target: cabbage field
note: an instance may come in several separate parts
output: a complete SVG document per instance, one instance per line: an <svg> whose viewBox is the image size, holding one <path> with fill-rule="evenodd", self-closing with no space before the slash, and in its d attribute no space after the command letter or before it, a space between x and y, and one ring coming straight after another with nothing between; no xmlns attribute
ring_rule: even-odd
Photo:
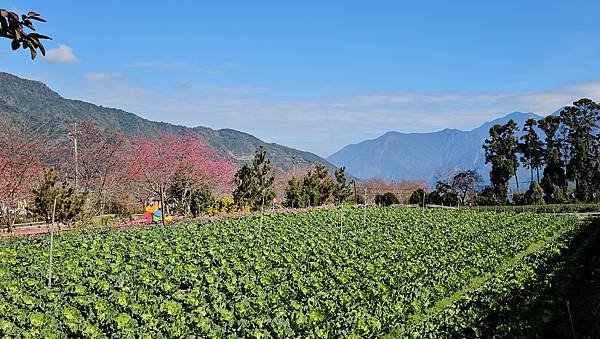
<svg viewBox="0 0 600 339"><path fill-rule="evenodd" d="M508 333L519 326L500 318L517 294L530 299L537 292L526 288L546 279L555 261L587 224L569 216L460 211L446 211L369 207L366 219L362 209L346 208L343 213L334 208L298 213L276 213L259 217L240 217L212 223L187 222L171 226L68 232L55 235L52 287L48 289L49 235L4 239L0 243L0 336L47 337L142 337L149 338L194 336L202 337L404 337L477 336L492 332Z"/></svg>

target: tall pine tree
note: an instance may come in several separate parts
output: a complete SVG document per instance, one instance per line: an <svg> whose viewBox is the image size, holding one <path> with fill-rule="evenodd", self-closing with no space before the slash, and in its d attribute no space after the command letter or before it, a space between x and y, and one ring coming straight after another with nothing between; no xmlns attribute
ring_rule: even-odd
<svg viewBox="0 0 600 339"><path fill-rule="evenodd" d="M292 177L288 182L288 185L285 192L285 206L293 208L306 207L306 201L302 194L302 184L296 177Z"/></svg>
<svg viewBox="0 0 600 339"><path fill-rule="evenodd" d="M508 183L511 178L515 176L517 191L519 190L518 178L516 174L518 166L517 151L517 139L514 134L518 129L517 124L511 119L504 125L495 125L489 130L490 136L486 141L483 147L485 151L486 163L492 163L492 168L490 174L490 178L495 196L505 201L508 199Z"/></svg>
<svg viewBox="0 0 600 339"><path fill-rule="evenodd" d="M540 140L535 129L537 122L535 119L531 118L525 122L523 130L524 134L520 138L522 142L519 145L519 153L523 154L520 160L531 172L531 182L534 182L534 169L537 175L537 180L539 183L539 170L543 163L543 144Z"/></svg>
<svg viewBox="0 0 600 339"><path fill-rule="evenodd" d="M275 193L273 190L274 181L275 181L273 169L264 149L260 147L256 150L254 158L251 164L245 164L236 172L235 176L236 188L234 192L234 200L240 208L248 207L254 210L258 210L275 197Z"/></svg>
<svg viewBox="0 0 600 339"><path fill-rule="evenodd" d="M573 103L573 106L566 107L561 111L560 116L562 123L562 132L565 137L565 155L567 159L566 168L566 178L575 182L575 193L578 200L583 201L588 201L592 200L592 196L594 183L595 155L597 152L595 131L597 134L600 106L591 100L587 99L582 99Z"/></svg>
<svg viewBox="0 0 600 339"><path fill-rule="evenodd" d="M543 177L541 184L545 194L545 200L549 203L559 203L564 202L565 196L564 192L567 185L566 176L564 170L564 163L561 154L561 148L562 142L557 133L559 129L561 119L557 116L550 115L538 121L538 126L545 132L545 142L544 161L546 165L543 172Z"/></svg>
<svg viewBox="0 0 600 339"><path fill-rule="evenodd" d="M342 203L346 201L351 194L351 190L350 185L347 180L345 172L345 167L342 166L337 169L334 174L336 181L334 193L334 197L336 201Z"/></svg>

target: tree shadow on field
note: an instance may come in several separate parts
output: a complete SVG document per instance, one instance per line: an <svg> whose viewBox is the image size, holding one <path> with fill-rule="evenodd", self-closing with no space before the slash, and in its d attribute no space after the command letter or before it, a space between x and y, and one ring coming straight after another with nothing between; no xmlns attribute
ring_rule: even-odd
<svg viewBox="0 0 600 339"><path fill-rule="evenodd" d="M592 226L588 233L582 235L583 239L579 239L578 247L572 248L571 256L566 259L567 266L555 276L554 283L549 290L549 296L548 301L540 300L539 306L543 306L552 300L552 320L547 322L539 321L548 319L538 319L537 324L540 324L537 334L541 337L548 338L600 338L600 217L592 221Z"/></svg>
<svg viewBox="0 0 600 339"><path fill-rule="evenodd" d="M491 332L489 336L536 338L600 338L600 217L590 221L590 225L585 230L575 237L563 254L535 273L538 277L537 281L526 286L523 294L519 293L511 299L503 310L491 315L484 320L489 330L509 323L516 333L497 333Z"/></svg>

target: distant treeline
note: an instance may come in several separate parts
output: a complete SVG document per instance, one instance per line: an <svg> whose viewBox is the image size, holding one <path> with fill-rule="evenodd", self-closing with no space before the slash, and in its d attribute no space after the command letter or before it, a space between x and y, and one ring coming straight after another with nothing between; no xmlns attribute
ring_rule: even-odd
<svg viewBox="0 0 600 339"><path fill-rule="evenodd" d="M513 177L518 191L511 196L513 203L530 204L580 202L595 202L600 194L600 135L599 131L600 113L600 105L589 99L581 99L562 109L558 115L549 115L540 120L528 119L522 128L523 134L520 138L515 135L520 128L512 119L503 125L495 125L490 129L488 138L483 146L486 158L486 163L490 163L492 167L490 174L491 185L483 190L480 195L489 204L504 204L508 202L508 183ZM525 193L521 193L517 171L520 164L529 169L531 173L530 184Z"/></svg>

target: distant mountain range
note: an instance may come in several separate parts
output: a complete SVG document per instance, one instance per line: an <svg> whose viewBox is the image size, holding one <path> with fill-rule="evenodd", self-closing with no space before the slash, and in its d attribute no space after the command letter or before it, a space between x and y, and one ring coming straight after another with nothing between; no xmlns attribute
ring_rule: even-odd
<svg viewBox="0 0 600 339"><path fill-rule="evenodd" d="M496 124L503 124L512 119L521 127L528 118L542 119L538 114L514 112L498 119L485 123L479 127L469 131L463 131L455 129L445 129L437 132L427 133L409 133L389 132L375 139L346 146L326 159L338 166L346 166L347 171L358 178L365 179L377 177L389 180L416 179L433 183L437 174L446 172L450 170L460 170L475 169L488 181L490 166L485 164L485 156L482 146L488 135L490 127ZM518 174L520 175L519 181L528 181L530 176L527 170L521 169Z"/></svg>
<svg viewBox="0 0 600 339"><path fill-rule="evenodd" d="M33 123L52 121L52 132L56 135L66 135L70 123L86 121L94 123L103 128L114 128L129 136L140 136L150 138L157 136L164 131L176 135L189 134L206 144L215 147L239 162L244 162L250 160L258 146L263 146L274 165L284 170L290 169L294 164L310 164L321 163L332 169L336 168L324 159L312 153L298 150L274 143L266 143L250 134L230 129L215 130L205 127L196 127L192 128L161 122L150 121L128 112L118 109L108 108L77 100L65 99L41 82L23 79L7 73L0 72L0 118L11 116L18 116L24 118Z"/></svg>

